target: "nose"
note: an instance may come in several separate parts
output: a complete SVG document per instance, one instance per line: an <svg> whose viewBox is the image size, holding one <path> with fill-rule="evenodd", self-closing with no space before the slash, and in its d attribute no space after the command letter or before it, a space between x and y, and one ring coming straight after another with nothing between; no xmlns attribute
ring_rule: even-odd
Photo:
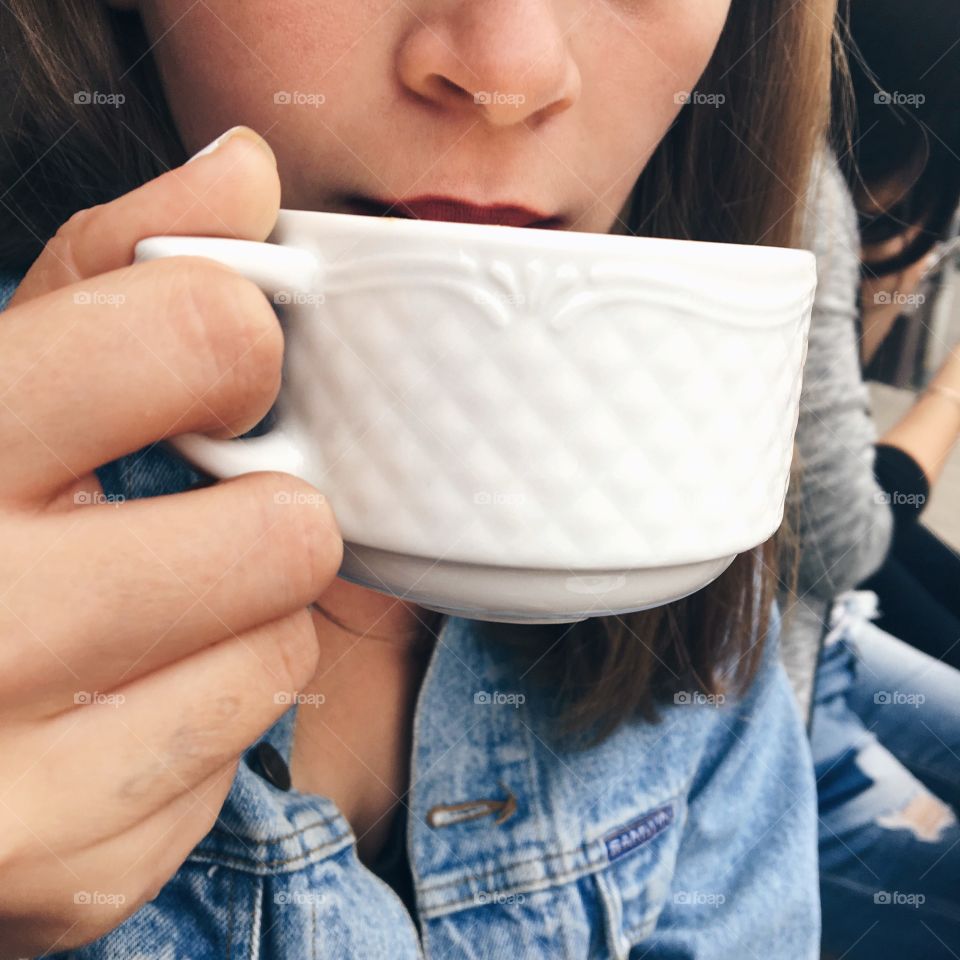
<svg viewBox="0 0 960 960"><path fill-rule="evenodd" d="M554 0L465 0L446 5L444 12L415 16L409 32L403 38L398 53L398 71L401 82L417 97L435 108L480 118L492 126L506 126L529 122L539 123L576 103L582 81Z"/></svg>

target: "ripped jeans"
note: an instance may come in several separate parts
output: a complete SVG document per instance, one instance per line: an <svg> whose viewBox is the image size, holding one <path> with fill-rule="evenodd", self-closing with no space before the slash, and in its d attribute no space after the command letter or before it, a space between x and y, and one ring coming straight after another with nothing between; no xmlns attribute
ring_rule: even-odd
<svg viewBox="0 0 960 960"><path fill-rule="evenodd" d="M811 737L818 786L820 874L825 957L956 959L960 954L960 699L960 672L898 640L869 622L877 615L877 595L871 591L854 589L838 596L817 673Z"/></svg>

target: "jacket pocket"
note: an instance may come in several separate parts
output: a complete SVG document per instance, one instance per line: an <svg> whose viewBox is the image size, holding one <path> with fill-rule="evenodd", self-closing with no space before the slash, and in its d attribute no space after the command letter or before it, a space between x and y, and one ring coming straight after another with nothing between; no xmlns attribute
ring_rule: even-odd
<svg viewBox="0 0 960 960"><path fill-rule="evenodd" d="M627 960L632 947L642 942L655 928L660 914L670 895L679 844L686 813L685 797L678 795L626 816L602 836L608 859L606 865L595 874L606 930L606 937L610 955L615 960Z"/></svg>

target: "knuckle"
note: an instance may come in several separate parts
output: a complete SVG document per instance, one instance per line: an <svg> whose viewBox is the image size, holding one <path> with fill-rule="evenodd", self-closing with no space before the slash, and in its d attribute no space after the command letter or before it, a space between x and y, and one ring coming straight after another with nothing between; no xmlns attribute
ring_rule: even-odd
<svg viewBox="0 0 960 960"><path fill-rule="evenodd" d="M80 253L88 236L90 223L97 215L98 206L81 209L72 214L56 231L45 246L45 252L49 258L54 259L73 279L81 279L84 275L80 262Z"/></svg>
<svg viewBox="0 0 960 960"><path fill-rule="evenodd" d="M306 684L315 672L319 662L319 647L311 615L306 608L275 622L271 629L277 655L276 662L282 675L278 678L284 685L295 690Z"/></svg>
<svg viewBox="0 0 960 960"><path fill-rule="evenodd" d="M181 779L190 782L198 782L209 776L229 756L231 748L231 733L236 724L238 716L242 716L246 705L245 699L238 694L223 692L205 698L189 721L177 727L168 744L168 753L171 769L175 769Z"/></svg>
<svg viewBox="0 0 960 960"><path fill-rule="evenodd" d="M206 699L201 719L192 735L184 738L181 755L199 760L205 773L211 760L218 757L218 753L210 748L218 746L220 739L242 713L245 705L243 697L230 691L222 691Z"/></svg>
<svg viewBox="0 0 960 960"><path fill-rule="evenodd" d="M294 478L297 486L302 489L304 503L295 505L297 517L296 527L299 532L300 541L298 545L305 556L304 566L310 576L311 600L316 598L336 575L341 565L343 553L342 537L329 501L316 488L304 481Z"/></svg>
<svg viewBox="0 0 960 960"><path fill-rule="evenodd" d="M30 842L27 825L17 817L11 816L4 816L0 821L0 833L2 837L0 841L0 876L13 876L17 870L23 869L24 865L29 863L33 852Z"/></svg>
<svg viewBox="0 0 960 960"><path fill-rule="evenodd" d="M239 400L268 407L279 391L283 353L283 336L273 309L257 286L231 269L208 259L196 257L178 257L154 262L175 308L179 323L177 331L184 340L187 354L193 358L202 378L202 388L232 405Z"/></svg>
<svg viewBox="0 0 960 960"><path fill-rule="evenodd" d="M333 511L326 497L311 484L294 475L277 471L266 471L257 475L253 491L263 509L263 520L272 539L283 551L284 567L292 594L309 602L319 596L336 575L342 562L343 546L341 534Z"/></svg>
<svg viewBox="0 0 960 960"><path fill-rule="evenodd" d="M170 730L158 751L160 762L142 769L126 777L118 786L117 795L124 803L137 803L161 793L165 795L180 796L186 792L185 784L202 782L223 765L233 752L233 732L248 703L247 699L236 693L205 694L200 701L191 705L188 716Z"/></svg>

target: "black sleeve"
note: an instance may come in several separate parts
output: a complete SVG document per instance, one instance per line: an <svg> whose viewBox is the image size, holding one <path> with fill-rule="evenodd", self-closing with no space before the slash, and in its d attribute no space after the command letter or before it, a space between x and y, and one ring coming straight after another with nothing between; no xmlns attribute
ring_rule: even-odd
<svg viewBox="0 0 960 960"><path fill-rule="evenodd" d="M885 492L896 523L917 519L925 507L929 497L930 488L928 479L920 466L912 456L897 446L877 442L874 471L877 482Z"/></svg>

